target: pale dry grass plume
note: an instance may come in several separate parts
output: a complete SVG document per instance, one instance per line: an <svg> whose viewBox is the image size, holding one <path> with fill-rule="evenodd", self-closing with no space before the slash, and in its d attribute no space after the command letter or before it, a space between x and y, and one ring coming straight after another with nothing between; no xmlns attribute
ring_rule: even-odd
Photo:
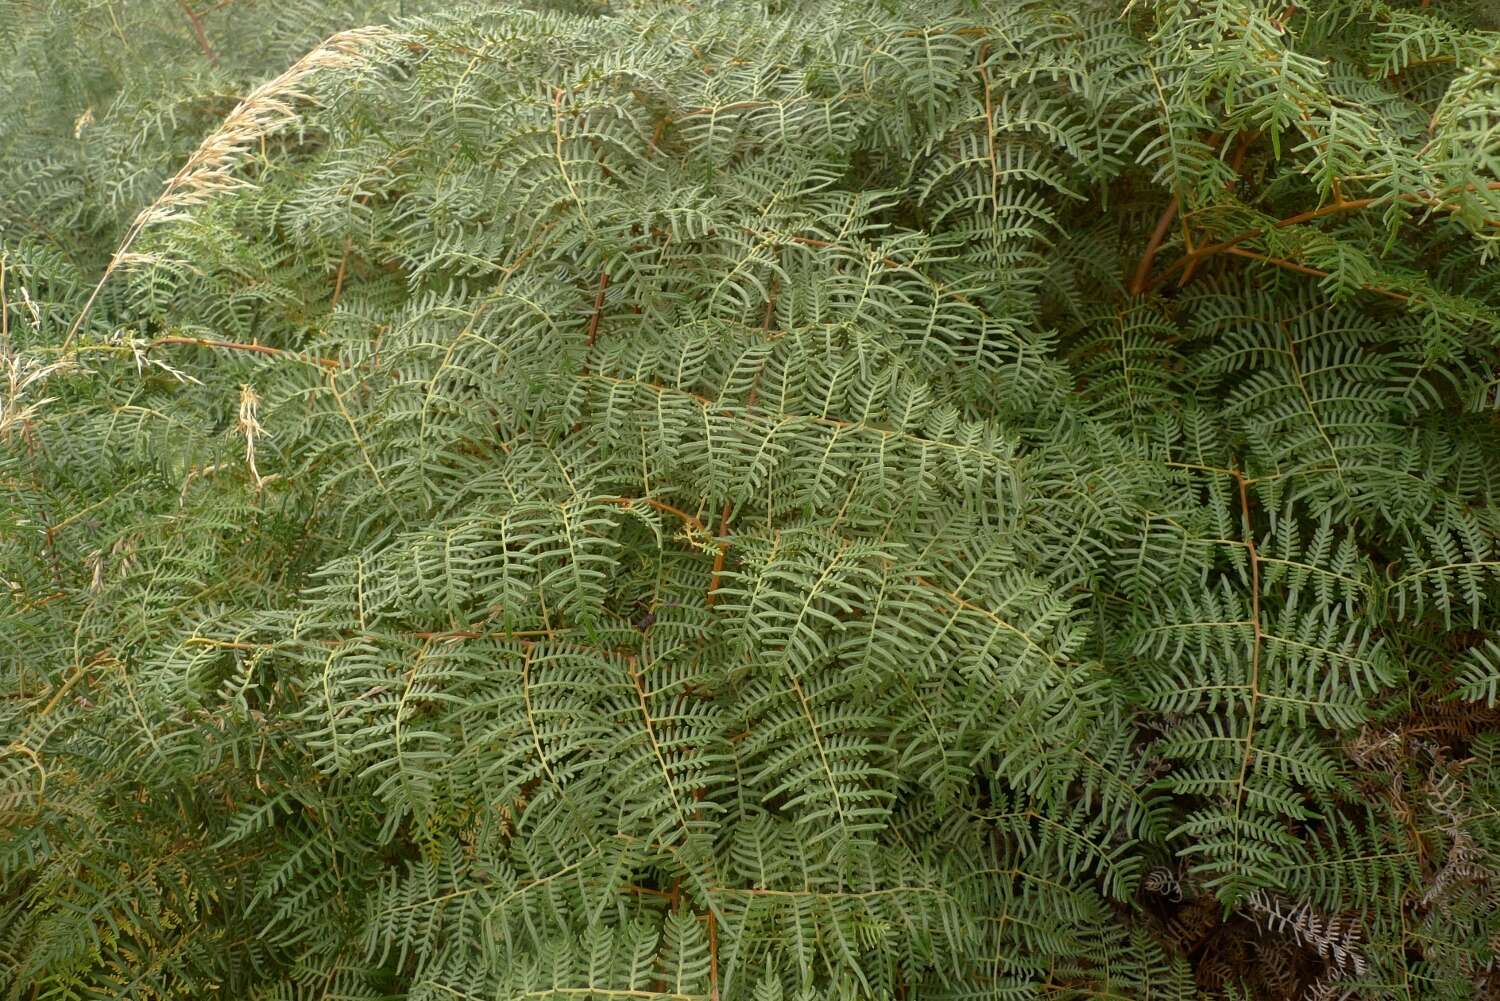
<svg viewBox="0 0 1500 1001"><path fill-rule="evenodd" d="M297 104L312 99L304 85L319 72L348 68L361 63L372 49L396 36L384 26L372 26L336 33L314 48L281 74L255 88L223 120L215 130L204 139L155 200L138 214L64 339L63 350L68 347L86 319L99 292L119 265L132 259L131 247L142 231L150 225L187 216L189 209L231 189L248 186L250 182L234 175L236 169L261 139L298 120Z"/></svg>

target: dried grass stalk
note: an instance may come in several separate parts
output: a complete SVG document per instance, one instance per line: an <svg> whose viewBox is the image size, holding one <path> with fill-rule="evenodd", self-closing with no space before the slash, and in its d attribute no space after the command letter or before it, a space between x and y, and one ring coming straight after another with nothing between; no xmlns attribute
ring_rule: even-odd
<svg viewBox="0 0 1500 1001"><path fill-rule="evenodd" d="M259 397L251 385L246 384L241 387L237 429L244 436L246 444L246 461L257 491L261 489L264 481L258 470L256 462L256 446L258 437L264 432L258 420Z"/></svg>
<svg viewBox="0 0 1500 1001"><path fill-rule="evenodd" d="M231 111L214 131L203 140L179 171L168 181L160 195L136 217L65 338L62 349L67 349L86 319L97 296L116 268L131 257L129 250L145 227L186 216L186 210L229 190L250 185L233 173L260 140L298 119L296 104L310 98L304 86L318 72L348 68L363 62L369 51L396 36L388 27L372 26L336 33L311 50L281 74L257 87Z"/></svg>

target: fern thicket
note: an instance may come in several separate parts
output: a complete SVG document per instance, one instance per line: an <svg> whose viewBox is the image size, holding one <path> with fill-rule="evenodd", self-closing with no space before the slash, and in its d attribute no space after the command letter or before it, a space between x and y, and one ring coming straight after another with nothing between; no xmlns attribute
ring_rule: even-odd
<svg viewBox="0 0 1500 1001"><path fill-rule="evenodd" d="M1240 0L475 4L9 1L0 83L0 525L0 986L6 998L802 999L1484 997L1497 990L1500 937L1500 482L1500 23L1488 3Z"/></svg>

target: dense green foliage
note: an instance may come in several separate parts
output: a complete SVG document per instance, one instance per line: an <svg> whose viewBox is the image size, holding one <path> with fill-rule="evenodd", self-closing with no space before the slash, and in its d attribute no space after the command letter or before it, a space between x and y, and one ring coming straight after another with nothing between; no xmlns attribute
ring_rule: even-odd
<svg viewBox="0 0 1500 1001"><path fill-rule="evenodd" d="M4 0L0 96L0 995L5 998L608 999L1473 998L1500 988L1500 96L1500 20L1484 0L1000 0L968 2L405 4L375 0Z"/></svg>

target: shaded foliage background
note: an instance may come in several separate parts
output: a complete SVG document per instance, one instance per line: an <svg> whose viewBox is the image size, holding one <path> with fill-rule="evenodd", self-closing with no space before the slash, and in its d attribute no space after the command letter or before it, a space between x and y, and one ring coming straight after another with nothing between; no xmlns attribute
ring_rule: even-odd
<svg viewBox="0 0 1500 1001"><path fill-rule="evenodd" d="M10 998L580 998L1485 997L1496 991L1500 640L1497 634L1500 26L1487 3L1110 2L431 5L366 2L7 2L0 96L0 986Z"/></svg>

